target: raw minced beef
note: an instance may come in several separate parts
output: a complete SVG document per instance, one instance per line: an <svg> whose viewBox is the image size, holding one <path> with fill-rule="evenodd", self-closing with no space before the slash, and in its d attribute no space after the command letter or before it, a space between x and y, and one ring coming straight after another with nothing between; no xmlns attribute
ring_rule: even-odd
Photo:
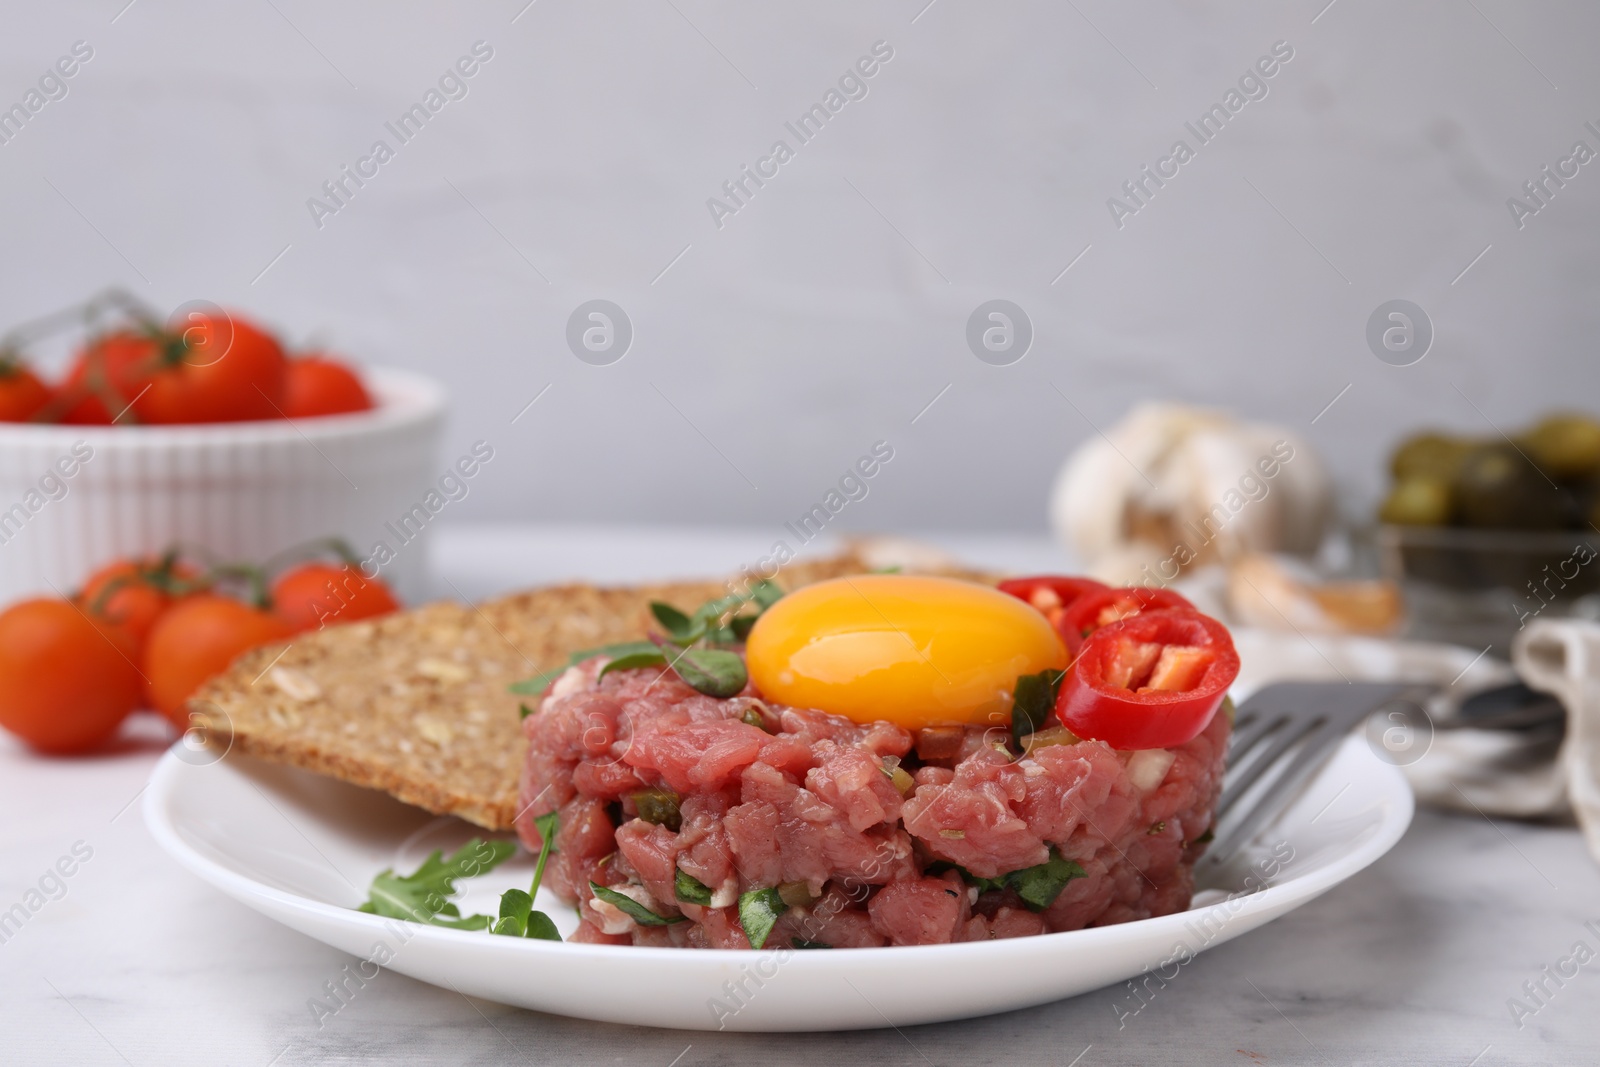
<svg viewBox="0 0 1600 1067"><path fill-rule="evenodd" d="M1230 724L1220 713L1200 736L1172 750L1127 754L1093 740L1035 746L1020 759L978 728L967 729L942 759L919 759L914 735L886 721L863 725L818 711L767 704L750 688L729 700L704 696L660 668L617 671L596 679L604 661L597 658L566 671L523 725L530 744L521 784L519 834L529 849L540 847L534 817L559 809L559 831L545 882L582 914L577 942L748 949L737 901L744 892L776 888L786 906L765 945L864 947L991 939L1105 925L1185 910L1220 785ZM616 890L669 922L647 925L591 892L590 881ZM1013 872L1052 871L1058 893L1046 904ZM680 870L710 894L709 905L679 899Z"/></svg>

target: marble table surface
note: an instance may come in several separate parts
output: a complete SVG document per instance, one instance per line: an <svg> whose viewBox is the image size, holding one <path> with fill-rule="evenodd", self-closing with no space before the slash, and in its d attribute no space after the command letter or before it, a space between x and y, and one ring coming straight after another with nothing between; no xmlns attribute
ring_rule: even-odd
<svg viewBox="0 0 1600 1067"><path fill-rule="evenodd" d="M159 851L143 824L137 799L165 740L148 720L112 753L74 761L41 761L0 740L0 912L44 884L45 904L0 944L0 1062L11 1064L213 1065L618 1063L659 1067L711 1064L1044 1064L1085 1067L1107 1064L1593 1064L1600 1053L1600 961L1571 973L1576 945L1600 948L1600 872L1573 829L1421 811L1399 846L1360 875L1276 923L1205 953L1135 1015L1124 1015L1127 992L1119 986L1029 1010L976 1020L895 1030L778 1036L681 1032L606 1025L505 1008L384 972L341 1012L318 1023L307 1003L351 958L267 920L206 886ZM771 532L469 526L439 529L433 558L441 594L479 597L521 584L578 575L607 579L719 572L766 549ZM1044 540L948 537L941 542L978 562L1029 569L1061 564Z"/></svg>

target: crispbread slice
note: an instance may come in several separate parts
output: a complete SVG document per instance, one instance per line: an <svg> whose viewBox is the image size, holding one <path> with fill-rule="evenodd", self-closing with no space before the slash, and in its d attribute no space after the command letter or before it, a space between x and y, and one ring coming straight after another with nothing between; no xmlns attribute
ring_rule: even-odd
<svg viewBox="0 0 1600 1067"><path fill-rule="evenodd" d="M235 751L309 769L361 786L378 789L431 812L455 815L493 831L511 827L526 744L520 725L520 699L507 691L509 683L564 664L572 651L644 637L651 627L648 602L660 599L689 610L728 591L731 583L710 580L637 587L601 587L571 584L534 589L472 607L440 602L374 620L334 626L244 654L229 670L205 685L190 705L225 745L230 736ZM777 579L785 589L872 569L862 555L852 551L834 557L790 563ZM987 576L948 567L918 568L986 581Z"/></svg>

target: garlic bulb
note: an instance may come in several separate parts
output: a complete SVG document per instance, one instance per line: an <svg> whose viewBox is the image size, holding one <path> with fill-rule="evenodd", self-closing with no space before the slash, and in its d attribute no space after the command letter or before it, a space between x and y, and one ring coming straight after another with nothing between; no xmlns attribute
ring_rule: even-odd
<svg viewBox="0 0 1600 1067"><path fill-rule="evenodd" d="M1281 427L1242 422L1222 412L1168 403L1146 403L1138 406L1107 432L1086 442L1064 463L1051 496L1051 522L1060 541L1100 579L1115 582L1162 585L1193 564L1229 561L1249 551L1310 553L1322 543L1332 512L1331 487L1323 466L1301 439Z"/></svg>

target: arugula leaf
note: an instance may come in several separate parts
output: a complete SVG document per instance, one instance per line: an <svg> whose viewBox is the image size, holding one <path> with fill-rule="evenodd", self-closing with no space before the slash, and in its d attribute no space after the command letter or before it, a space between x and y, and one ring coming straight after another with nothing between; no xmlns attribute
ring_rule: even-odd
<svg viewBox="0 0 1600 1067"><path fill-rule="evenodd" d="M440 850L433 851L412 875L397 875L391 867L376 875L369 890L369 898L357 910L380 916L467 930L486 929L491 923L490 917L482 915L462 917L458 908L447 899L454 894L456 879L474 877L492 870L514 853L516 845L509 841L487 841L473 837L446 860Z"/></svg>
<svg viewBox="0 0 1600 1067"><path fill-rule="evenodd" d="M478 914L462 917L455 904L446 904L440 913L427 920L428 924L465 931L474 931L487 929L491 921L489 916Z"/></svg>
<svg viewBox="0 0 1600 1067"><path fill-rule="evenodd" d="M670 666L684 681L699 692L715 697L724 698L734 696L743 689L748 679L745 663L738 654L724 650L691 648L684 649L670 660Z"/></svg>
<svg viewBox="0 0 1600 1067"><path fill-rule="evenodd" d="M596 898L611 904L626 914L636 922L644 926L661 926L686 921L684 916L679 915L669 916L658 915L634 899L609 887L590 881L590 888Z"/></svg>
<svg viewBox="0 0 1600 1067"><path fill-rule="evenodd" d="M699 905L710 906L712 898L712 892L710 888L685 872L681 868L676 870L675 885L675 894L678 900Z"/></svg>
<svg viewBox="0 0 1600 1067"><path fill-rule="evenodd" d="M738 906L741 925L752 947L757 950L763 947L776 921L788 907L775 887L753 890L740 895Z"/></svg>
<svg viewBox="0 0 1600 1067"><path fill-rule="evenodd" d="M1031 910L1040 911L1050 906L1073 878L1086 876L1086 871L1077 862L1062 858L1056 849L1052 846L1049 860L1043 864L1009 873L1004 879L1029 906Z"/></svg>
<svg viewBox="0 0 1600 1067"><path fill-rule="evenodd" d="M1047 670L1036 674L1019 676L1016 681L1012 708L1011 737L1014 748L1021 752L1021 739L1040 729L1053 711L1065 670Z"/></svg>

